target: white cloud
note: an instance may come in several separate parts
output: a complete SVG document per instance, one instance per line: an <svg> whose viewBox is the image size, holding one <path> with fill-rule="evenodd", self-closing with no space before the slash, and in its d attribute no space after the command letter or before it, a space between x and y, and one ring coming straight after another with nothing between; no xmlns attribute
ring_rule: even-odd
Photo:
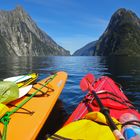
<svg viewBox="0 0 140 140"><path fill-rule="evenodd" d="M104 28L105 29L106 28L108 23L109 23L109 20L104 19L99 17L97 17L90 15L85 15L80 19L79 19L74 22L78 22L76 23L83 26L83 27L92 28Z"/></svg>

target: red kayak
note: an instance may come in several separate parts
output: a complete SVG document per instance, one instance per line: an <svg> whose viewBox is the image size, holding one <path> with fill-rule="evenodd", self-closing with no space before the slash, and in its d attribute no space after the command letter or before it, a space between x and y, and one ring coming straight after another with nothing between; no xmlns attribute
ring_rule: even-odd
<svg viewBox="0 0 140 140"><path fill-rule="evenodd" d="M131 113L135 115L139 120L140 118L140 114L137 110L128 99L123 92L117 83L116 83L110 78L106 76L103 76L93 82L92 85L92 86L94 90L97 94L104 106L109 109L110 113L111 116L117 119L119 119L122 114L127 113ZM94 97L94 95L90 92L88 92L86 96L84 98L79 104L75 110L71 115L67 121L66 121L65 125L69 124L69 123L82 118L88 113L94 111L100 111L100 107L99 107L97 102Z"/></svg>

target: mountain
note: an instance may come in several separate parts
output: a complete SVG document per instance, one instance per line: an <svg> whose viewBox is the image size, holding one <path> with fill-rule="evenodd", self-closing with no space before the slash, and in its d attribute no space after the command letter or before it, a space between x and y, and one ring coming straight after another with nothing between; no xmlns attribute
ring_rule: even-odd
<svg viewBox="0 0 140 140"><path fill-rule="evenodd" d="M53 39L40 29L28 14L24 11L22 7L19 6L14 9L15 10L9 11L5 11L1 10L0 13L0 47L1 51L0 52L0 56L43 56L62 55L70 55L70 52L66 50L57 44Z"/></svg>
<svg viewBox="0 0 140 140"><path fill-rule="evenodd" d="M119 9L114 13L106 30L103 34L99 39L97 44L96 45L96 51L95 55L140 55L140 20L136 15L136 14L129 10L123 9Z"/></svg>
<svg viewBox="0 0 140 140"><path fill-rule="evenodd" d="M109 23L105 31L96 43L96 45L93 45L93 55L99 55L103 56L114 55L125 55L129 56L134 55L140 55L140 20L137 15L133 12L132 11L131 11L123 8L119 9L113 14Z"/></svg>
<svg viewBox="0 0 140 140"><path fill-rule="evenodd" d="M73 53L73 56L91 56L95 53L95 49L96 43L98 41L93 41L89 43L80 49Z"/></svg>

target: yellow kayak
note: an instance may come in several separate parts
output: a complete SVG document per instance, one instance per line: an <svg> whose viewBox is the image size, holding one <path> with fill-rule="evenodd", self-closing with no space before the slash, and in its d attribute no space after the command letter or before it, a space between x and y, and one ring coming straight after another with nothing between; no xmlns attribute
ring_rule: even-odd
<svg viewBox="0 0 140 140"><path fill-rule="evenodd" d="M2 81L10 81L14 82L18 85L19 89L20 87L24 87L32 83L38 78L38 74L36 73L31 73L31 74L16 76L7 78Z"/></svg>

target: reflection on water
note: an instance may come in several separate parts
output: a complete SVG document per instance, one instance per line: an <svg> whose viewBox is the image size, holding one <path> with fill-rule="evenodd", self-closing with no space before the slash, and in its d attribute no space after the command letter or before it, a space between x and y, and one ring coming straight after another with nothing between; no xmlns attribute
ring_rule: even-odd
<svg viewBox="0 0 140 140"><path fill-rule="evenodd" d="M63 102L64 108L68 114L71 114L72 112L84 96L85 94L80 90L79 85L80 81L85 74L90 73L94 74L97 78L103 75L108 75L114 79L114 80L122 85L124 91L127 96L140 111L140 103L139 105L140 99L140 64L139 57L101 57L97 56L89 57L67 57L61 56L63 57L24 57L6 58L1 58L0 63L0 79L2 79L11 76L28 73L34 72L38 72L39 74L39 79L41 79L49 75L50 73L58 71L64 71L68 73L68 79L66 84L60 97L61 101Z"/></svg>
<svg viewBox="0 0 140 140"><path fill-rule="evenodd" d="M108 65L108 72L112 75L113 79L122 85L124 91L127 96L140 111L140 103L139 105L140 97L140 65L140 57L109 57L105 59L104 63L107 67Z"/></svg>
<svg viewBox="0 0 140 140"><path fill-rule="evenodd" d="M81 91L79 87L79 83L83 76L89 72L94 74L97 78L102 75L108 75L118 82L122 85L125 92L130 98L139 109L140 107L138 103L139 99L140 99L139 95L140 89L140 64L139 57L102 57L96 56L94 57L11 57L7 57L1 58L0 65L0 79L21 74L29 73L34 72L38 72L39 74L39 79L41 79L49 75L50 73L58 71L66 71L68 74L68 78L67 83L60 97L64 103L64 105L69 114L70 113L71 113L78 103L82 98L84 95Z"/></svg>

